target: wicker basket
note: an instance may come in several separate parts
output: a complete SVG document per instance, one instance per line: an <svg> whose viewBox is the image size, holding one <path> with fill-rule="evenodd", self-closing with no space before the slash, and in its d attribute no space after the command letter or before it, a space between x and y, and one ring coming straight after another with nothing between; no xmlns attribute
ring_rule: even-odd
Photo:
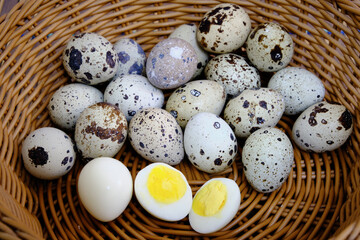
<svg viewBox="0 0 360 240"><path fill-rule="evenodd" d="M227 1L191 0L164 1L160 0L115 0L111 1L101 0L29 0L20 2L6 15L0 17L0 124L0 239L88 239L192 239L239 239L319 239L333 237L337 239L360 239L360 114L359 110L360 86L360 1L301 0L276 0L272 1L240 0ZM288 181L277 191L270 194L261 194L252 189L246 182L240 162L222 175L236 180L241 190L242 200L239 211L231 223L219 232L203 236L193 231L189 225L187 219L173 223L165 222L154 218L144 211L134 197L130 204L120 217L109 223L98 222L88 214L79 201L76 190L76 179L83 164L79 161L69 174L55 181L40 181L29 175L23 167L20 152L22 142L29 132L39 127L51 125L46 106L52 93L61 86L69 82L69 77L65 74L61 57L62 50L69 37L76 32L91 31L98 32L113 42L125 36L135 39L148 52L154 45L167 36L178 26L184 23L198 22L206 11L222 2L233 2L245 8L251 17L253 25L267 21L275 21L284 25L292 34L296 47L291 65L304 67L318 75L326 86L326 100L343 103L354 115L354 133L346 144L336 151L318 154L304 152L295 147L295 164ZM128 143L116 157L127 165L133 176L148 163L134 152ZM195 170L186 160L176 167L184 172L194 192L211 176ZM284 116L278 125L289 135L294 119Z"/></svg>

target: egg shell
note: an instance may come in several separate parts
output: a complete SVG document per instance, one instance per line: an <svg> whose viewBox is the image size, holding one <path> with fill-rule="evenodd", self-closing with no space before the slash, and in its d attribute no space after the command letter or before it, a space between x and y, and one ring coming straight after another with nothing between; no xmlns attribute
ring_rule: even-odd
<svg viewBox="0 0 360 240"><path fill-rule="evenodd" d="M90 85L95 85L110 80L115 74L119 65L118 57L112 45L105 37L93 32L85 32L71 37L64 49L62 57L63 57L63 64L65 69L71 78L75 81Z"/></svg>
<svg viewBox="0 0 360 240"><path fill-rule="evenodd" d="M227 178L213 178L204 183L201 187L196 193L194 199L196 196L205 186L213 181L220 181L227 187L227 192L226 201L222 207L221 211L220 211L215 215L210 217L198 215L192 208L189 214L189 221L190 225L196 232L204 234L212 233L217 231L221 229L227 225L235 216L240 207L241 199L241 195L239 187L234 180Z"/></svg>
<svg viewBox="0 0 360 240"><path fill-rule="evenodd" d="M327 151L332 151L342 146L350 136L353 130L353 122L352 115L346 107L337 103L331 103L324 101L311 106L299 115L294 124L292 130L292 137L297 146L298 146L303 150L319 153Z"/></svg>
<svg viewBox="0 0 360 240"><path fill-rule="evenodd" d="M106 222L112 221L122 214L128 205L132 197L133 191L133 181L130 173L126 166L123 163L116 159L107 157L99 157L101 158L96 158L89 162L82 168L77 181L77 188L79 197L86 210L95 218L101 221Z"/></svg>
<svg viewBox="0 0 360 240"><path fill-rule="evenodd" d="M227 94L232 96L236 96L246 89L259 88L261 84L260 77L258 70L254 67L249 64L244 57L235 54L229 53L219 55L211 59L206 66L204 71L206 79L216 81L223 85Z"/></svg>
<svg viewBox="0 0 360 240"><path fill-rule="evenodd" d="M261 24L260 24L252 30L246 42L246 52L248 57L251 62L259 71L266 72L274 72L279 70L287 66L291 62L294 51L294 44L292 39L290 35L286 29L281 25L273 22L266 22Z"/></svg>
<svg viewBox="0 0 360 240"><path fill-rule="evenodd" d="M137 173L134 183L134 189L136 197L139 202L144 209L151 214L156 217L162 220L167 221L177 221L181 220L187 216L190 211L192 203L192 192L187 180L183 173L167 164L158 162L156 163L152 163L148 165ZM178 201L171 203L167 204L159 202L152 197L147 187L147 182L150 171L155 167L160 165L165 166L179 173L184 181L186 185L186 190L184 195Z"/></svg>
<svg viewBox="0 0 360 240"><path fill-rule="evenodd" d="M206 13L199 24L197 34L197 39L201 46L207 51L214 53L227 53L235 51L244 44L251 29L251 23L250 18L246 11L241 7L239 5L227 3L223 3L216 6Z"/></svg>
<svg viewBox="0 0 360 240"><path fill-rule="evenodd" d="M63 86L56 91L52 96L47 106L51 120L60 128L66 130L74 130L76 122L81 112L86 108L96 103L104 101L103 93L96 88L91 86L79 83L71 83Z"/></svg>
<svg viewBox="0 0 360 240"><path fill-rule="evenodd" d="M245 138L258 129L265 127L273 127L280 121L285 109L285 104L283 96L275 90L266 88L261 88L257 89L249 89L245 90L239 95L228 102L224 110L224 119L231 127L238 138Z"/></svg>
<svg viewBox="0 0 360 240"><path fill-rule="evenodd" d="M117 78L116 78L109 83L104 92L104 101L115 105L125 114L127 121L130 121L133 116L141 109L150 107L161 108L164 103L164 95L162 91L151 84L146 77L139 75L123 75Z"/></svg>
<svg viewBox="0 0 360 240"><path fill-rule="evenodd" d="M146 72L148 80L156 87L160 89L171 89L176 88L184 84L190 80L196 72L198 60L196 52L190 43L182 39L176 38L169 38L161 41L153 47L149 54L146 65Z"/></svg>
<svg viewBox="0 0 360 240"><path fill-rule="evenodd" d="M118 153L126 140L128 127L125 115L114 105L102 102L90 106L83 111L77 121L75 129L75 139L76 145L84 160L89 160L99 157L113 157Z"/></svg>
<svg viewBox="0 0 360 240"><path fill-rule="evenodd" d="M123 38L114 43L114 49L119 59L119 66L116 71L115 78L124 75L132 74L143 75L145 74L146 55L144 51L141 46L135 40L127 38Z"/></svg>
<svg viewBox="0 0 360 240"><path fill-rule="evenodd" d="M184 158L183 134L182 129L171 114L164 109L156 108L148 108L138 111L132 118L129 125L129 139L134 150L144 158L152 162L161 162L173 165L179 164Z"/></svg>
<svg viewBox="0 0 360 240"><path fill-rule="evenodd" d="M280 70L273 75L268 83L268 87L276 90L282 94L284 98L285 104L285 109L284 113L288 115L295 115L300 113L310 106L314 104L323 100L325 95L325 88L322 82L316 75L309 71L303 68L297 67L288 67Z"/></svg>
<svg viewBox="0 0 360 240"><path fill-rule="evenodd" d="M238 149L237 140L234 133L228 124L221 118L213 113L201 112L192 117L187 124L184 133L184 146L186 155L192 164L199 170L209 173L218 173L223 171L232 165L236 158Z"/></svg>
<svg viewBox="0 0 360 240"><path fill-rule="evenodd" d="M183 85L174 91L170 96L166 104L166 110L170 112L177 121L182 128L184 128L191 117L196 114L200 112L210 112L215 114L220 115L225 104L226 99L226 95L225 88L220 84L214 81L206 80L194 80Z"/></svg>
<svg viewBox="0 0 360 240"><path fill-rule="evenodd" d="M196 37L197 25L193 23L187 23L189 24L185 24L181 25L174 30L169 36L169 38L179 38L189 42L194 49L197 55L198 61L197 65L197 69L195 73L192 78L193 79L197 78L200 74L201 75L209 59L209 54L203 49L202 48L197 41Z"/></svg>
<svg viewBox="0 0 360 240"><path fill-rule="evenodd" d="M251 134L246 140L242 153L242 157L243 167L246 179L254 189L260 192L267 193L272 192L280 188L287 179L291 171L294 161L294 153L292 145L287 135L279 129L269 127L260 129Z"/></svg>
<svg viewBox="0 0 360 240"><path fill-rule="evenodd" d="M70 137L64 131L51 127L44 127L32 131L25 139L22 145L21 152L25 169L32 175L40 179L49 180L57 179L70 171L73 166L76 159L76 153L74 149L74 145Z"/></svg>

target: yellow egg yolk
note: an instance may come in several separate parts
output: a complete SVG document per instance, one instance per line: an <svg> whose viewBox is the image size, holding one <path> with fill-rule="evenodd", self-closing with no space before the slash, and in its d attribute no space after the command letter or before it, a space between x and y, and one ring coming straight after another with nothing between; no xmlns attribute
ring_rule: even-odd
<svg viewBox="0 0 360 240"><path fill-rule="evenodd" d="M159 202L167 204L172 203L177 201L185 195L186 189L186 183L180 173L168 167L159 165L153 168L150 172L149 176L147 180L147 187L151 196Z"/></svg>
<svg viewBox="0 0 360 240"><path fill-rule="evenodd" d="M217 180L213 180L200 189L197 193L193 201L192 208L195 213L201 216L213 216L219 212L225 204L227 197L227 190L226 185L221 182Z"/></svg>

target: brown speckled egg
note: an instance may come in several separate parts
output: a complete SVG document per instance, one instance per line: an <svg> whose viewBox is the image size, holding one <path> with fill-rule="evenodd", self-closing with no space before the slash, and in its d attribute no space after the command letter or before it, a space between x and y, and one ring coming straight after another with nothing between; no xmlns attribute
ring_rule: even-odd
<svg viewBox="0 0 360 240"><path fill-rule="evenodd" d="M90 85L95 85L110 80L115 74L119 65L118 57L111 43L105 38L97 33L87 32L88 33L83 33L73 36L68 42L63 52L63 64L68 74L73 80Z"/></svg>
<svg viewBox="0 0 360 240"><path fill-rule="evenodd" d="M90 106L81 113L76 123L75 130L75 139L76 145L83 158L86 160L90 160L99 157L112 157L116 155L124 144L127 134L128 125L125 115L116 107L111 104L102 102Z"/></svg>
<svg viewBox="0 0 360 240"><path fill-rule="evenodd" d="M251 62L259 71L266 72L274 72L279 70L287 66L290 62L292 58L294 51L294 44L292 39L290 35L286 29L282 25L272 22L268 22L260 24L251 31L246 42L246 52L248 57Z"/></svg>
<svg viewBox="0 0 360 240"><path fill-rule="evenodd" d="M227 53L235 51L242 46L245 42L251 29L251 22L249 16L243 8L235 4L225 3L218 5L206 13L199 24L197 34L197 40L205 50L214 53Z"/></svg>
<svg viewBox="0 0 360 240"><path fill-rule="evenodd" d="M170 89L178 87L184 84L190 80L196 72L198 60L196 52L190 43L182 39L176 38L169 38L161 41L153 47L148 57L146 65L146 73L149 81L156 87L160 89Z"/></svg>
<svg viewBox="0 0 360 240"><path fill-rule="evenodd" d="M160 108L146 108L136 113L131 120L129 126L129 139L132 146L138 154L139 154L144 158L152 162L161 162L173 165L179 164L184 157L183 134L182 129L171 114L165 110Z"/></svg>
<svg viewBox="0 0 360 240"><path fill-rule="evenodd" d="M292 137L294 141L301 149L318 153L322 152L335 150L344 144L352 132L353 130L353 124L352 115L349 110L347 110L345 106L337 103L330 103L323 101L311 106L301 113L295 122L292 129Z"/></svg>
<svg viewBox="0 0 360 240"><path fill-rule="evenodd" d="M204 71L206 79L216 81L224 86L225 90L228 95L236 96L246 89L259 88L261 83L259 73L257 69L249 64L244 57L231 53L219 55L211 59L206 66Z"/></svg>

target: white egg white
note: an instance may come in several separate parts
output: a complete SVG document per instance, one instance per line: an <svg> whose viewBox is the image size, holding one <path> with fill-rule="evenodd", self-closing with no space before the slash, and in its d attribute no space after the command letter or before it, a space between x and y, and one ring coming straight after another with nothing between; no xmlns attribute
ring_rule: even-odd
<svg viewBox="0 0 360 240"><path fill-rule="evenodd" d="M182 219L187 216L191 208L192 204L192 192L187 180L183 174L178 170L165 163L152 163L138 172L134 182L134 189L135 195L137 199L143 208L148 212L154 216L162 220L169 221L178 221ZM183 197L177 201L173 203L167 204L162 203L153 198L150 193L147 187L147 181L150 173L152 169L158 165L162 165L172 169L179 172L183 178L186 184L186 191Z"/></svg>
<svg viewBox="0 0 360 240"><path fill-rule="evenodd" d="M219 212L212 216L203 216L199 215L191 208L189 215L189 221L190 225L196 232L204 234L215 232L221 229L227 225L235 216L239 208L241 200L241 196L239 187L234 180L226 178L213 178L204 183L202 187L197 192L194 197L195 198L197 193L208 184L212 181L216 180L222 182L226 186L227 190L227 196L226 201L224 205Z"/></svg>

